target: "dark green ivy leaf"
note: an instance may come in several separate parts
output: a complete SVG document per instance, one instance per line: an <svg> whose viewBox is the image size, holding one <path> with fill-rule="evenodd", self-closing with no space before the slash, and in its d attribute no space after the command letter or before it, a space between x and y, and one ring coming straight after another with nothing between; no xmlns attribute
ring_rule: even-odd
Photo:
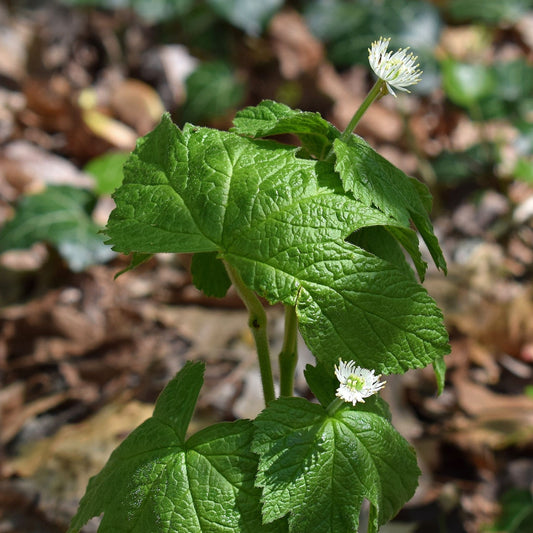
<svg viewBox="0 0 533 533"><path fill-rule="evenodd" d="M187 97L182 111L184 120L192 122L201 122L211 118L220 117L238 105L244 96L244 85L237 78L233 69L224 62L209 62L202 64L188 76L185 83Z"/></svg>

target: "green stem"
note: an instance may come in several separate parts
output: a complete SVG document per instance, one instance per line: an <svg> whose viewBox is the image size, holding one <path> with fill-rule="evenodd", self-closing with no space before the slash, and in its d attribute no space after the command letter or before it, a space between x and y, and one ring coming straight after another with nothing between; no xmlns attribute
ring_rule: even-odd
<svg viewBox="0 0 533 533"><path fill-rule="evenodd" d="M275 399L275 395L272 370L271 366L269 346L267 334L267 319L265 309L254 292L246 286L238 272L228 263L224 260L224 264L229 277L248 310L249 315L248 324L253 335L256 346L258 356L264 399L266 404Z"/></svg>
<svg viewBox="0 0 533 533"><path fill-rule="evenodd" d="M329 416L334 416L334 415L339 408L345 404L345 401L341 398L335 398L328 406L326 410Z"/></svg>
<svg viewBox="0 0 533 533"><path fill-rule="evenodd" d="M382 79L378 79L360 106L356 111L349 123L341 135L339 140L346 142L350 137L353 131L362 117L373 101L377 99L382 93L385 83ZM331 160L334 154L333 145L325 158L326 161Z"/></svg>
<svg viewBox="0 0 533 533"><path fill-rule="evenodd" d="M298 358L297 345L297 319L295 306L289 305L285 305L285 328L283 344L279 357L280 377L280 396L293 396L294 374Z"/></svg>
<svg viewBox="0 0 533 533"><path fill-rule="evenodd" d="M357 110L349 123L342 134L340 138L343 141L347 141L363 115L372 103L380 94L385 83L382 79L378 79L368 94L365 99Z"/></svg>
<svg viewBox="0 0 533 533"><path fill-rule="evenodd" d="M371 503L370 504L368 520L367 533L378 533L379 528L374 526L375 523L377 523L377 510L376 506Z"/></svg>

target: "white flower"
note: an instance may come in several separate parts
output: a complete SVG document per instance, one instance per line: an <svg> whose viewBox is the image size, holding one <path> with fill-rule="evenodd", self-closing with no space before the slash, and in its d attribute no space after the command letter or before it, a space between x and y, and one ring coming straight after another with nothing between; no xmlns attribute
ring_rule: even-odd
<svg viewBox="0 0 533 533"><path fill-rule="evenodd" d="M373 370L366 369L355 365L354 361L345 362L339 359L339 366L335 366L335 374L340 383L335 395L347 402L351 402L354 406L358 402L364 403L364 399L376 393L383 388L386 382L379 382L381 375L376 376Z"/></svg>
<svg viewBox="0 0 533 533"><path fill-rule="evenodd" d="M410 48L400 49L396 52L391 51L386 52L391 38L385 39L382 37L377 41L373 42L369 54L369 62L372 69L377 76L385 82L389 93L396 97L392 87L403 91L410 92L406 87L413 85L419 82L421 78L422 71L418 69L419 65L416 62L418 58L411 53L406 52Z"/></svg>

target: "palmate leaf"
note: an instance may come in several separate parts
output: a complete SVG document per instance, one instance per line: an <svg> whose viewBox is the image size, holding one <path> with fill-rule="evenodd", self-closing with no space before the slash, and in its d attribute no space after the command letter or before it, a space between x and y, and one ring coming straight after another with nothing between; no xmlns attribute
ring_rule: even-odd
<svg viewBox="0 0 533 533"><path fill-rule="evenodd" d="M281 134L290 133L298 136L304 149L319 159L323 159L329 152L335 139L340 136L340 132L331 124L325 120L317 113L294 110L283 104L269 100L265 100L255 107L248 107L238 112L235 117L233 131L242 135L258 138Z"/></svg>
<svg viewBox="0 0 533 533"><path fill-rule="evenodd" d="M391 519L414 494L419 473L413 449L382 414L381 406L372 402L337 411L335 415L329 416L324 408L300 398L284 398L272 402L258 417L254 423L256 429L252 448L260 457L257 485L263 488L263 519L266 523L288 516L290 533L333 533L357 530L361 504L366 497L376 509L374 530Z"/></svg>
<svg viewBox="0 0 533 533"><path fill-rule="evenodd" d="M410 233L409 220L398 220L372 205L367 205L345 192L331 163L296 158L297 149L270 141L257 141L231 133L187 126L181 132L166 116L154 132L142 139L126 166L124 183L115 194L116 208L110 216L107 231L115 250L125 253L188 252L215 252L234 267L248 286L270 301L295 305L302 333L313 354L321 361L333 363L342 357L382 373L402 372L408 369L424 366L448 352L447 337L440 312L434 302L412 277L385 260L345 241L357 229L372 226L382 226Z"/></svg>
<svg viewBox="0 0 533 533"><path fill-rule="evenodd" d="M373 205L400 222L402 228L389 228L389 232L402 245L412 258L420 278L423 279L427 266L421 256L418 246L418 238L409 228L409 219L413 221L425 240L438 267L445 270L446 265L429 219L432 199L426 186L417 180L406 175L372 149L363 139L354 135L346 142L339 139L341 133L317 113L303 112L273 101L266 100L254 107L249 107L238 112L234 120L234 131L242 135L258 138L289 133L298 136L304 149L310 154L322 160L333 150L337 158L335 169L339 172L345 190L353 193L357 199L369 206Z"/></svg>
<svg viewBox="0 0 533 533"><path fill-rule="evenodd" d="M373 205L406 226L412 220L423 238L437 266L446 271L446 264L431 224L428 214L427 195L425 187L406 175L376 152L360 137L353 135L346 142L339 139L334 141L334 149L337 159L335 167L339 173L345 189L352 192L356 198L366 205ZM423 272L418 268L419 274L423 276Z"/></svg>
<svg viewBox="0 0 533 533"><path fill-rule="evenodd" d="M206 295L210 297L216 297L221 298L225 296L231 284L229 277L222 262L213 251L208 253L200 253L194 254L191 264L191 272L194 285Z"/></svg>
<svg viewBox="0 0 533 533"><path fill-rule="evenodd" d="M203 380L204 365L200 363L187 363L161 394L156 404L153 416L136 429L113 453L102 471L90 480L85 496L81 500L79 509L70 526L69 533L78 532L88 520L103 513L99 533L133 532L146 533L175 533L190 532L231 533L235 531L254 533L279 533L287 530L283 521L263 526L261 520L259 497L261 492L253 486L257 467L257 457L250 449L254 426L247 420L213 425L185 440L185 434L193 412Z"/></svg>

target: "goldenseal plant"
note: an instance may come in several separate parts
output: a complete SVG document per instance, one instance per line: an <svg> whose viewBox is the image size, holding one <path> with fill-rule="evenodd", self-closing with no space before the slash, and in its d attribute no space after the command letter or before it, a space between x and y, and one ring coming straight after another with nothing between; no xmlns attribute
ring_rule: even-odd
<svg viewBox="0 0 533 533"><path fill-rule="evenodd" d="M445 262L430 221L431 197L426 187L391 164L352 131L370 103L395 88L403 90L421 77L412 54L387 52L388 40L379 39L370 50L370 63L379 79L345 131L339 131L317 113L298 111L270 100L239 111L229 132L187 124L180 130L166 114L152 132L140 139L126 164L124 181L114 194L116 204L105 231L114 250L133 255L131 269L155 253L192 253L193 283L208 296L223 297L232 284L246 306L258 356L265 406L256 419L214 424L187 438L186 434L203 382L204 363L189 361L160 394L151 417L129 435L113 453L102 471L91 479L68 532L78 532L90 518L103 514L98 532L136 531L144 533L340 533L357 531L362 503L369 501L368 533L375 533L413 496L420 475L414 450L392 425L388 405L380 396L384 377L433 364L439 391L443 388L448 339L439 308L421 285L427 267L418 248L420 235L438 268L445 271ZM285 306L284 342L277 359L280 394L276 397L265 309L260 299ZM303 372L316 401L293 396L298 330L317 361ZM288 146L267 138L279 134L297 135L301 146Z"/></svg>

